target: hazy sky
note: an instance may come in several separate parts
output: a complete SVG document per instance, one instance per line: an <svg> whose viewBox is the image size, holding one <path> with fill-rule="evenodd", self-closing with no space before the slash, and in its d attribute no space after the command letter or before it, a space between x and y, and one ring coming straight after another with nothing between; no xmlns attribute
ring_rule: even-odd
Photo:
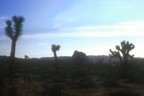
<svg viewBox="0 0 144 96"><path fill-rule="evenodd" d="M46 57L53 56L51 49L51 44L58 44L62 47L58 53L58 56L71 56L75 50L84 52L88 55L109 55L109 49L115 49L115 45L119 45L121 41L125 40L130 42L134 44L136 48L131 52L137 57L144 57L144 54L142 50L144 50L144 5L144 0L0 0L0 55L5 55L9 56L11 48L11 40L5 36L5 30L4 32L5 24L5 20L10 19L13 15L20 16L24 16L25 20L23 28L23 34L19 39L17 43L16 53L16 57L24 57L25 54L31 57Z"/></svg>

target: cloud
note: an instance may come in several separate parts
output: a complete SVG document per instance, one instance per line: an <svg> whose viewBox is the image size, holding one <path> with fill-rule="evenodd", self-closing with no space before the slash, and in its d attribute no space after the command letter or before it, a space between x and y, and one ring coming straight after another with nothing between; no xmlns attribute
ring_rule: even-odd
<svg viewBox="0 0 144 96"><path fill-rule="evenodd" d="M0 41L4 40L8 40L10 38L5 38L7 37L3 35L1 36L0 37Z"/></svg>
<svg viewBox="0 0 144 96"><path fill-rule="evenodd" d="M1 16L0 19L0 21L6 20L8 18L4 16Z"/></svg>
<svg viewBox="0 0 144 96"><path fill-rule="evenodd" d="M3 29L5 25L6 24L4 24L6 19L8 18L6 17L2 16L4 17L0 17L0 29Z"/></svg>
<svg viewBox="0 0 144 96"><path fill-rule="evenodd" d="M89 26L91 25L86 26L74 27L76 28L68 29L69 30L74 30L72 31L76 34L73 36L77 35L75 36L88 37L111 37L118 36L116 37L125 36L129 36L127 37L134 36L144 36L144 29L143 24L144 26L144 21L130 21L128 22L123 22L115 24L107 25L103 25L99 26L95 25Z"/></svg>
<svg viewBox="0 0 144 96"><path fill-rule="evenodd" d="M128 22L123 22L115 24L107 25L103 25L99 26L95 25L89 26L91 25L86 26L74 27L72 28L68 27L70 28L60 30L60 32L40 32L40 34L34 34L28 35L30 34L24 35L21 37L24 39L40 39L57 38L95 38L112 37L139 37L144 36L144 29L143 24L144 26L144 21L132 21Z"/></svg>
<svg viewBox="0 0 144 96"><path fill-rule="evenodd" d="M55 19L53 22L53 28L59 28L64 26L68 24L69 23L73 22L74 20L70 18L64 18L66 19L56 21Z"/></svg>
<svg viewBox="0 0 144 96"><path fill-rule="evenodd" d="M65 11L63 12L62 12L54 17L50 19L52 23L53 26L51 27L56 28L60 28L66 26L70 23L74 22L75 20L73 17L69 16L69 18L66 14L68 13Z"/></svg>
<svg viewBox="0 0 144 96"><path fill-rule="evenodd" d="M44 42L43 42L36 43L40 46L45 46L51 48L51 44L49 43Z"/></svg>
<svg viewBox="0 0 144 96"><path fill-rule="evenodd" d="M144 26L144 21L130 21L128 22L122 22L114 24L108 25L104 25L98 26L100 25L96 26L98 25L91 25L93 26L90 25L86 26L82 26L74 28L74 30L83 30L81 31L90 30L144 30L143 24Z"/></svg>

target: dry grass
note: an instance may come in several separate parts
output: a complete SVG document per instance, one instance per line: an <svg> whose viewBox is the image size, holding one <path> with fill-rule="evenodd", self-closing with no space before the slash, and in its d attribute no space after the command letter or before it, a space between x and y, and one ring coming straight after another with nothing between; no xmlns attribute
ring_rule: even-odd
<svg viewBox="0 0 144 96"><path fill-rule="evenodd" d="M84 89L86 88L82 89L84 88L78 89L68 89L64 90L65 93L74 94L76 94L73 96L144 96L144 86L142 85L135 84L125 83L119 83L124 87L118 88L110 88L106 89L100 88L88 88Z"/></svg>
<svg viewBox="0 0 144 96"><path fill-rule="evenodd" d="M105 92L104 90L99 88L100 89L96 88L83 88L85 89L82 88L80 89L68 89L64 90L65 93L74 94L77 96L109 96L109 95L106 90Z"/></svg>
<svg viewBox="0 0 144 96"><path fill-rule="evenodd" d="M8 90L12 90L12 89L9 88L13 88L13 89L13 93L14 91L16 95L17 93L17 96L42 96L42 94L44 90L41 83L35 81L29 82L25 80L21 79L23 78L20 78L13 80L13 87L11 87L11 84L10 86L7 80L5 83L5 85L2 90L3 92L3 96L8 96Z"/></svg>
<svg viewBox="0 0 144 96"><path fill-rule="evenodd" d="M127 83L121 83L122 85L126 87L131 91L137 93L141 96L144 96L144 85L135 84Z"/></svg>

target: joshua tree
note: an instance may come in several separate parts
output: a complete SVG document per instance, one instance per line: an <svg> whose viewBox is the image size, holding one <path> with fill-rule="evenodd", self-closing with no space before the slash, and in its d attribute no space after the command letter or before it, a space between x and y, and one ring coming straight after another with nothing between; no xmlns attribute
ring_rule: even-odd
<svg viewBox="0 0 144 96"><path fill-rule="evenodd" d="M11 50L10 57L11 57L10 70L9 70L12 77L13 73L14 59L15 57L16 43L18 39L22 33L22 28L24 20L24 18L20 16L21 17L14 16L13 15L12 20L6 20L6 24L7 26L5 28L5 32L8 37L12 40Z"/></svg>
<svg viewBox="0 0 144 96"><path fill-rule="evenodd" d="M52 96L61 96L61 91L62 93L61 89L60 80L59 82L60 78L59 75L60 77L59 70L59 66L57 60L57 56L56 52L59 51L60 47L60 45L55 45L54 43L51 47L51 49L54 55L55 63L55 71L56 79L55 77L54 81L57 82L54 86L54 88L52 88L51 93L52 91ZM53 94L53 92L54 92L54 93Z"/></svg>
<svg viewBox="0 0 144 96"><path fill-rule="evenodd" d="M118 67L118 71L117 71L119 75L117 75L121 78L123 78L128 79L131 75L132 77L132 73L134 73L130 71L130 67L131 68L129 64L129 61L132 60L133 56L134 58L134 55L130 55L130 51L132 51L135 47L133 44L128 42L129 41L125 42L127 41L122 41L120 46L117 45L116 48L117 51L112 51L110 48L110 54L111 52L110 56L113 58L114 57L118 57L120 61L120 66Z"/></svg>
<svg viewBox="0 0 144 96"><path fill-rule="evenodd" d="M133 44L128 42L129 41L125 42L127 41L122 41L121 44L121 48L118 44L116 47L117 51L112 51L110 48L110 57L118 57L122 65L123 64L128 64L129 59L131 59L135 56L133 55L131 55L129 54L131 50L132 51L135 47Z"/></svg>
<svg viewBox="0 0 144 96"><path fill-rule="evenodd" d="M59 51L60 47L60 45L57 45L53 44L51 48L52 51L54 55L55 61L57 64L57 56L56 51Z"/></svg>

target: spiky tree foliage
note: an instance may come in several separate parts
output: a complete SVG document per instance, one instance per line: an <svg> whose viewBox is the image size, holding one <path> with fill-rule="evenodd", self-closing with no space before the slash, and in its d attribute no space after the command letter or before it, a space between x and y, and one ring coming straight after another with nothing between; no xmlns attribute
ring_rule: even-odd
<svg viewBox="0 0 144 96"><path fill-rule="evenodd" d="M59 51L60 47L60 45L57 45L53 44L51 48L52 51L54 55L55 61L56 63L57 61L57 56L56 52Z"/></svg>
<svg viewBox="0 0 144 96"><path fill-rule="evenodd" d="M16 43L18 39L22 33L22 29L24 20L24 18L20 16L14 16L13 15L12 20L6 20L6 22L5 22L7 26L5 28L5 33L12 41L11 49L10 58L11 56L10 70L11 76L13 73L13 68L14 64L13 64L15 56L16 44Z"/></svg>
<svg viewBox="0 0 144 96"><path fill-rule="evenodd" d="M118 45L116 46L116 50L118 51L112 51L110 48L110 55L109 53L110 57L118 57L122 65L123 64L128 64L129 59L131 59L135 56L134 55L130 55L130 51L132 51L135 47L133 44L128 42L129 41L125 42L127 41L122 41L120 46Z"/></svg>

